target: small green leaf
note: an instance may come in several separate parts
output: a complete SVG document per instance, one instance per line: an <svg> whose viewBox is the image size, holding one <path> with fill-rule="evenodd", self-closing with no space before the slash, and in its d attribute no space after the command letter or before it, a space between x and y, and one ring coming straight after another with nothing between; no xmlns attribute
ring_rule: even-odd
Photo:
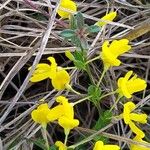
<svg viewBox="0 0 150 150"><path fill-rule="evenodd" d="M31 139L30 138L30 142L32 142L37 146L43 150L46 150L45 141L46 140L40 138L35 140Z"/></svg>
<svg viewBox="0 0 150 150"><path fill-rule="evenodd" d="M78 12L76 15L77 23L78 29L82 29L84 26L84 20L83 16L81 12Z"/></svg>
<svg viewBox="0 0 150 150"><path fill-rule="evenodd" d="M75 59L74 64L77 68L82 70L86 70L86 67L84 63L80 61L76 60Z"/></svg>
<svg viewBox="0 0 150 150"><path fill-rule="evenodd" d="M71 38L71 37L75 36L76 33L74 33L76 32L70 29L65 29L67 30L63 30L60 34L60 36L67 38Z"/></svg>
<svg viewBox="0 0 150 150"><path fill-rule="evenodd" d="M77 29L77 23L76 19L74 15L71 15L70 20L70 28L73 30Z"/></svg>
<svg viewBox="0 0 150 150"><path fill-rule="evenodd" d="M76 51L75 50L74 55L75 60L78 60L82 62L85 62L84 59L82 51Z"/></svg>
<svg viewBox="0 0 150 150"><path fill-rule="evenodd" d="M90 101L91 101L96 105L100 100L101 93L101 89L95 85L90 85L88 88L88 95L91 96Z"/></svg>
<svg viewBox="0 0 150 150"><path fill-rule="evenodd" d="M96 25L92 25L88 27L87 30L88 33L96 33L100 31L100 27Z"/></svg>
<svg viewBox="0 0 150 150"><path fill-rule="evenodd" d="M85 38L81 38L80 41L81 41L81 45L83 50L88 50L89 46L87 40Z"/></svg>
<svg viewBox="0 0 150 150"><path fill-rule="evenodd" d="M98 130L99 130L108 125L111 121L112 115L112 111L111 113L108 109L107 111L103 112L100 116L95 125L93 129Z"/></svg>
<svg viewBox="0 0 150 150"><path fill-rule="evenodd" d="M58 147L56 145L52 145L49 149L50 150L58 150Z"/></svg>

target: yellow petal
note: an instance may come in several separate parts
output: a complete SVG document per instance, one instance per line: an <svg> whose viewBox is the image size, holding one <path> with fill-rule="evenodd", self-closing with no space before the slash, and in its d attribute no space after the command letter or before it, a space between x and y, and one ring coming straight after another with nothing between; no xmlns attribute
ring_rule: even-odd
<svg viewBox="0 0 150 150"><path fill-rule="evenodd" d="M44 63L41 63L37 65L35 70L31 78L30 79L31 82L38 82L43 80L49 77L50 71L50 66L49 65ZM31 66L29 69L30 71Z"/></svg>
<svg viewBox="0 0 150 150"><path fill-rule="evenodd" d="M147 123L147 117L149 117L145 114L141 114L131 113L130 115L130 119L137 122L144 124Z"/></svg>
<svg viewBox="0 0 150 150"><path fill-rule="evenodd" d="M47 115L47 119L51 122L58 119L59 118L63 115L63 111L64 111L63 107L60 105L57 106L51 109L49 113Z"/></svg>
<svg viewBox="0 0 150 150"><path fill-rule="evenodd" d="M58 71L57 71L54 77L52 77L52 83L53 87L57 90L61 90L65 89L66 84L69 84L70 80L70 77L68 73L66 72L68 71L62 70Z"/></svg>
<svg viewBox="0 0 150 150"><path fill-rule="evenodd" d="M141 91L145 89L146 89L147 86L146 81L139 78L137 78L128 82L128 89L130 93L133 93Z"/></svg>
<svg viewBox="0 0 150 150"><path fill-rule="evenodd" d="M60 141L56 141L55 145L60 149L57 150L67 150L67 147Z"/></svg>
<svg viewBox="0 0 150 150"><path fill-rule="evenodd" d="M107 41L105 41L102 46L101 59L102 59L105 66L107 66L107 68L111 66L119 66L121 62L119 62L121 61L117 59L113 54L114 53L111 53L109 46L108 48L109 42Z"/></svg>
<svg viewBox="0 0 150 150"><path fill-rule="evenodd" d="M100 19L108 21L113 21L114 19L117 15L117 13L115 12L109 12L109 13L105 15L105 16ZM102 26L106 25L108 23L101 21L99 21L95 24L101 27Z"/></svg>
<svg viewBox="0 0 150 150"><path fill-rule="evenodd" d="M102 150L120 150L120 147L116 145L104 145L104 149Z"/></svg>
<svg viewBox="0 0 150 150"><path fill-rule="evenodd" d="M134 124L131 120L129 123L129 125L132 131L133 132L137 135L141 137L142 139L145 135L144 132L138 128L135 124L135 122Z"/></svg>
<svg viewBox="0 0 150 150"><path fill-rule="evenodd" d="M97 141L94 146L94 149L92 150L103 150L104 146L103 142L101 141Z"/></svg>
<svg viewBox="0 0 150 150"><path fill-rule="evenodd" d="M68 118L73 119L74 117L74 112L73 105L70 104L72 103L68 103L68 99L66 97L62 96L58 96L56 99L56 101L62 104L63 108L63 116L67 117Z"/></svg>
<svg viewBox="0 0 150 150"><path fill-rule="evenodd" d="M79 121L76 119L72 119L65 117L60 117L58 120L58 124L64 128L66 134L66 132L69 133L67 132L74 128L78 126L79 125Z"/></svg>
<svg viewBox="0 0 150 150"><path fill-rule="evenodd" d="M69 12L67 12L67 11L68 10L74 13L77 12L77 7L76 3L71 0L61 0L60 3L60 4L59 8L57 12L59 15L60 16L62 17L60 18L69 18L71 13ZM60 8L66 9L66 11L64 10L63 10Z"/></svg>
<svg viewBox="0 0 150 150"><path fill-rule="evenodd" d="M133 111L136 107L134 103L132 102L128 102L124 104L124 108L123 113L124 122L127 124L129 124L131 119L130 116L131 111Z"/></svg>
<svg viewBox="0 0 150 150"><path fill-rule="evenodd" d="M114 56L117 57L121 55L126 52L128 52L131 48L131 47L129 44L128 46L129 40L125 39L120 39L122 40L116 40L112 41L112 42L109 48L110 48L111 52L111 54L112 52Z"/></svg>
<svg viewBox="0 0 150 150"><path fill-rule="evenodd" d="M130 150L150 150L150 148L145 147L141 145L133 144L131 144ZM138 136L137 136L132 140L139 142L148 143L148 142L142 140L142 138Z"/></svg>
<svg viewBox="0 0 150 150"><path fill-rule="evenodd" d="M37 109L32 111L31 114L32 119L37 123L41 124L41 125L45 124L44 125L48 123L49 121L47 118L47 116L50 111L50 110L47 103L43 104L40 105L40 107L39 105Z"/></svg>

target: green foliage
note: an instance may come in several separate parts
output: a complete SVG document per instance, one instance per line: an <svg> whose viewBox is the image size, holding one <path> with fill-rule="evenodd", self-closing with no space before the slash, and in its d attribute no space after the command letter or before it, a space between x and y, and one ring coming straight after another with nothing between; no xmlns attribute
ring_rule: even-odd
<svg viewBox="0 0 150 150"><path fill-rule="evenodd" d="M87 32L90 33L96 33L100 31L100 27L96 25L92 25L87 27Z"/></svg>
<svg viewBox="0 0 150 150"><path fill-rule="evenodd" d="M112 115L112 111L111 113L108 109L107 111L104 111L100 116L95 125L93 129L98 130L104 127L110 123L111 121Z"/></svg>
<svg viewBox="0 0 150 150"><path fill-rule="evenodd" d="M85 67L86 69L86 65L85 62L86 64L84 57L83 56L83 52L81 51L76 51L74 52L74 56L75 60L74 63L77 68L82 70L86 70Z"/></svg>
<svg viewBox="0 0 150 150"><path fill-rule="evenodd" d="M29 142L31 142L35 144L35 145L43 150L46 150L45 141L44 139L39 138L35 140L31 139L29 139Z"/></svg>
<svg viewBox="0 0 150 150"><path fill-rule="evenodd" d="M74 36L75 36L75 32L74 31L70 29L65 29L67 30L63 30L60 34L62 37L66 38L70 38Z"/></svg>
<svg viewBox="0 0 150 150"><path fill-rule="evenodd" d="M81 12L79 12L75 15L72 15L70 19L70 29L66 29L61 32L60 35L61 36L68 40L69 41L81 50L83 51L88 49L89 47L88 42L86 37L88 37L86 36L92 33L95 33L100 31L100 28L98 26L94 25L89 26L84 22L84 18Z"/></svg>
<svg viewBox="0 0 150 150"><path fill-rule="evenodd" d="M51 145L53 146L50 146L49 150L58 150L58 147L55 145Z"/></svg>
<svg viewBox="0 0 150 150"><path fill-rule="evenodd" d="M84 25L85 27L84 20L83 16L81 12L78 12L76 15L77 25L78 29L83 29Z"/></svg>
<svg viewBox="0 0 150 150"><path fill-rule="evenodd" d="M108 109L107 111L105 111L101 114L94 127L93 128L93 129L98 131L99 130L103 128L108 125L111 121L112 115L112 111L111 113ZM99 140L100 140L104 142L104 143L108 143L108 138L107 138L103 136L99 135L97 136L92 140L98 141Z"/></svg>
<svg viewBox="0 0 150 150"><path fill-rule="evenodd" d="M99 101L100 101L101 91L100 87L98 87L95 85L90 85L88 88L88 95L91 96L90 101L94 103L96 106Z"/></svg>

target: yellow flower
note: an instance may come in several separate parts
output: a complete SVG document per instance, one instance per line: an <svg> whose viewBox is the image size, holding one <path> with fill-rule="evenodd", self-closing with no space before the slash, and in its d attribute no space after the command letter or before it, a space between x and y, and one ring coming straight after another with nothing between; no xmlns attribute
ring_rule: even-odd
<svg viewBox="0 0 150 150"><path fill-rule="evenodd" d="M146 114L142 114L132 113L132 112L136 107L136 105L132 102L128 102L124 104L123 117L125 124L128 124L130 127L132 131L133 132L137 135L142 138L145 136L144 132L137 127L134 122L142 123L143 124L147 123L147 116Z"/></svg>
<svg viewBox="0 0 150 150"><path fill-rule="evenodd" d="M45 63L40 63L37 65L35 70L31 78L30 79L31 82L38 82L43 80L47 78L51 78L50 79L54 76L52 75L55 74L57 66L57 63L56 63L54 58L52 57L50 57L46 58L50 61L51 65L49 65ZM29 71L31 68L30 66Z"/></svg>
<svg viewBox="0 0 150 150"><path fill-rule="evenodd" d="M113 20L117 15L117 13L115 12L109 12L109 13L105 15L105 16L100 19L108 21L113 21ZM107 24L107 23L102 21L98 21L96 24L96 25L101 27Z"/></svg>
<svg viewBox="0 0 150 150"><path fill-rule="evenodd" d="M131 48L131 46L127 44L130 42L126 39L123 39L119 40L115 40L111 42L113 43L109 44L109 41L105 41L102 46L101 59L103 60L104 66L107 69L112 66L118 66L122 63L121 62L118 58L117 60L117 57L126 52L130 50Z"/></svg>
<svg viewBox="0 0 150 150"><path fill-rule="evenodd" d="M74 119L74 112L73 105L72 103L68 103L68 99L63 96L60 96L56 98L56 101L60 103L63 107L62 115L63 116L59 117L58 121L59 125L63 127L65 132L65 134L69 134L70 130L78 126L79 125L79 121L76 119Z"/></svg>
<svg viewBox="0 0 150 150"><path fill-rule="evenodd" d="M57 90L62 90L66 88L69 84L70 80L70 77L67 71L60 67L61 68L58 68L56 72L53 76L51 82L52 80L52 83L53 87Z"/></svg>
<svg viewBox="0 0 150 150"><path fill-rule="evenodd" d="M97 141L95 144L94 149L92 150L120 150L120 147L116 145L103 145L105 144L101 141Z"/></svg>
<svg viewBox="0 0 150 150"><path fill-rule="evenodd" d="M136 74L131 78L132 73L133 75L133 71L129 71L125 76L126 77L122 77L118 79L118 91L121 96L123 95L124 96L127 98L131 98L133 93L141 91L145 89L147 85L145 80L139 78L138 79Z"/></svg>
<svg viewBox="0 0 150 150"><path fill-rule="evenodd" d="M130 150L150 150L150 148L145 147L140 145L135 144L131 144ZM149 143L147 142L142 140L142 138L138 136L136 136L133 140L137 142L138 142Z"/></svg>
<svg viewBox="0 0 150 150"><path fill-rule="evenodd" d="M42 104L37 107L37 109L32 111L31 116L32 118L35 122L40 124L45 128L47 124L49 121L47 118L48 113L50 113L50 110L47 103L43 104Z"/></svg>
<svg viewBox="0 0 150 150"><path fill-rule="evenodd" d="M58 150L67 150L67 147L60 141L56 141L55 145L58 147Z"/></svg>
<svg viewBox="0 0 150 150"><path fill-rule="evenodd" d="M69 18L71 14L71 12L76 13L77 11L77 7L76 3L71 0L60 0L60 4L59 8L57 12L59 15L60 16L62 17L60 18ZM61 9L66 9L66 11L64 10ZM68 9L68 13L67 11Z"/></svg>

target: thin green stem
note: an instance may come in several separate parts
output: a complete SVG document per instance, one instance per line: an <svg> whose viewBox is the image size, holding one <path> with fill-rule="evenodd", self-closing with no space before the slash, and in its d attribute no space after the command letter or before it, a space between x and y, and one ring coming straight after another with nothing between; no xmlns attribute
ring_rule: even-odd
<svg viewBox="0 0 150 150"><path fill-rule="evenodd" d="M71 85L67 84L66 83L66 88L74 93L78 95L80 95L82 94L78 92L71 87Z"/></svg>
<svg viewBox="0 0 150 150"><path fill-rule="evenodd" d="M68 70L72 69L76 69L76 67L66 67L62 69Z"/></svg>
<svg viewBox="0 0 150 150"><path fill-rule="evenodd" d="M86 71L89 77L92 84L94 84L94 81L92 77L91 71L88 64L86 66Z"/></svg>
<svg viewBox="0 0 150 150"><path fill-rule="evenodd" d="M42 129L42 134L45 141L45 145L47 150L49 150L49 145L47 136L47 132L46 127L42 127L41 131Z"/></svg>
<svg viewBox="0 0 150 150"><path fill-rule="evenodd" d="M73 106L78 104L92 97L93 96L88 96L84 98L79 100L78 101L73 103Z"/></svg>
<svg viewBox="0 0 150 150"><path fill-rule="evenodd" d="M109 111L111 112L117 104L122 96L119 95L112 107L111 107Z"/></svg>
<svg viewBox="0 0 150 150"><path fill-rule="evenodd" d="M117 93L117 89L116 91L113 91L104 95L100 97L101 99L113 94Z"/></svg>
<svg viewBox="0 0 150 150"><path fill-rule="evenodd" d="M108 69L104 69L103 71L97 84L97 87L99 87L102 80L107 70Z"/></svg>
<svg viewBox="0 0 150 150"><path fill-rule="evenodd" d="M100 59L100 56L98 56L94 58L87 61L86 64L87 64L98 59Z"/></svg>
<svg viewBox="0 0 150 150"><path fill-rule="evenodd" d="M69 135L70 130L65 130L65 141L64 143L67 147L68 134Z"/></svg>

